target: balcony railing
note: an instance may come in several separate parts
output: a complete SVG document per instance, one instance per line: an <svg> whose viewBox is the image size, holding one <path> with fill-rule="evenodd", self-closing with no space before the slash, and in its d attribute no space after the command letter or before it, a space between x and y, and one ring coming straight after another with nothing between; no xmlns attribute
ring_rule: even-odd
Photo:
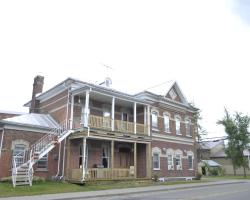
<svg viewBox="0 0 250 200"><path fill-rule="evenodd" d="M112 128L112 121L110 118L97 116L95 115L89 115L89 124L90 128L94 128L110 130L111 132ZM134 125L135 123L126 121L118 120L114 120L114 131L130 133L134 133ZM138 123L136 123L136 131L139 134L143 134L147 135L148 132L146 131L148 130L147 125ZM81 123L81 119L78 117L79 118L74 118L73 123L73 127L74 129L82 127Z"/></svg>

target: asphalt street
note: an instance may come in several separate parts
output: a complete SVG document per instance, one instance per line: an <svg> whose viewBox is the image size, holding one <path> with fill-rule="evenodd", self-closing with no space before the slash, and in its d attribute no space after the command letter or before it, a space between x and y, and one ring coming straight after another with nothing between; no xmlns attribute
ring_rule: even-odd
<svg viewBox="0 0 250 200"><path fill-rule="evenodd" d="M163 191L159 191L147 192L135 194L119 195L115 196L90 198L92 200L101 200L99 199L106 200L149 200L249 200L250 198L250 182L246 182L248 183L243 183L231 184L223 185L209 186L198 188L181 189L175 190Z"/></svg>

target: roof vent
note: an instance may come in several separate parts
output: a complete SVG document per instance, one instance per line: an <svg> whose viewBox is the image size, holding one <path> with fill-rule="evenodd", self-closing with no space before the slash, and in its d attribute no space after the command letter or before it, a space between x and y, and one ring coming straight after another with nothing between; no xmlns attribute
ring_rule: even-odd
<svg viewBox="0 0 250 200"><path fill-rule="evenodd" d="M108 87L110 88L112 84L112 82L111 78L107 77L108 78L105 78L104 82L100 83L99 85L103 86Z"/></svg>

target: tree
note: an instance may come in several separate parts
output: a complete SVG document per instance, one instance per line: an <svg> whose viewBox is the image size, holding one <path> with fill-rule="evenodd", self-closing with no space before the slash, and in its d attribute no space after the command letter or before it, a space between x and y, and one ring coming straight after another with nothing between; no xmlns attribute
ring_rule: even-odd
<svg viewBox="0 0 250 200"><path fill-rule="evenodd" d="M196 140L199 144L202 140L202 136L203 137L207 135L207 131L202 127L199 121L202 120L201 114L201 110L197 110L195 113L193 118L194 118L195 129L196 135Z"/></svg>
<svg viewBox="0 0 250 200"><path fill-rule="evenodd" d="M227 110L225 108L225 115L223 119L218 121L217 124L223 125L225 127L225 131L228 136L227 138L228 140L228 145L225 150L225 152L227 155L232 161L234 171L234 175L236 175L236 168L241 167L243 167L244 171L244 177L246 177L246 168L248 168L248 162L245 156L244 155L244 150L248 148L247 147L250 141L248 135L249 137L248 126L249 128L250 119L247 115L243 116L241 113L235 112L235 116L231 116Z"/></svg>

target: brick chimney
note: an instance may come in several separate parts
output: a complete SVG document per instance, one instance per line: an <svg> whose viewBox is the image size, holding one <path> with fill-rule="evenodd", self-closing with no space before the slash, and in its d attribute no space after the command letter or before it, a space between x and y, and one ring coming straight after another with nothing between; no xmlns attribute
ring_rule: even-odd
<svg viewBox="0 0 250 200"><path fill-rule="evenodd" d="M36 95L40 93L42 93L43 90L44 78L43 76L37 75L34 79L33 87L32 96L31 104L30 109L30 113L37 113L39 112L38 108L39 104L39 100L36 99Z"/></svg>

